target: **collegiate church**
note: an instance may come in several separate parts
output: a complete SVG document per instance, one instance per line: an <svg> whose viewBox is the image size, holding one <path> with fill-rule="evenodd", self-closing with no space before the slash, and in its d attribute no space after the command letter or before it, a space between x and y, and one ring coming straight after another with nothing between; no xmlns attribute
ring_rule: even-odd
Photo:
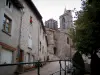
<svg viewBox="0 0 100 75"><path fill-rule="evenodd" d="M56 59L56 57L60 58L61 59L68 59L72 57L75 52L75 49L74 49L72 40L69 35L68 30L71 28L73 28L73 24L72 11L70 10L66 10L66 9L65 7L64 13L59 17L60 21L60 28L58 28L58 22L57 21L53 19L49 19L48 21L45 21L45 25L48 41L48 49L49 55L48 53L50 60Z"/></svg>

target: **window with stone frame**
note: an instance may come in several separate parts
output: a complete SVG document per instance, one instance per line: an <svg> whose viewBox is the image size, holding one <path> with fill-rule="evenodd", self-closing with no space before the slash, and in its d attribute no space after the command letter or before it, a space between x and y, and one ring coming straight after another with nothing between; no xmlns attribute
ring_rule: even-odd
<svg viewBox="0 0 100 75"><path fill-rule="evenodd" d="M28 48L32 49L32 38L31 34L29 34L28 39Z"/></svg>
<svg viewBox="0 0 100 75"><path fill-rule="evenodd" d="M42 54L44 54L44 46L42 46Z"/></svg>
<svg viewBox="0 0 100 75"><path fill-rule="evenodd" d="M34 55L30 55L30 62L34 62L35 62L35 58ZM35 66L35 64L33 63L34 64L30 64L30 66Z"/></svg>
<svg viewBox="0 0 100 75"><path fill-rule="evenodd" d="M25 55L25 61L26 63L30 62L31 57L30 59L30 53L28 51ZM26 64L26 66L29 66L31 64Z"/></svg>
<svg viewBox="0 0 100 75"><path fill-rule="evenodd" d="M41 40L40 42L40 52L41 50Z"/></svg>
<svg viewBox="0 0 100 75"><path fill-rule="evenodd" d="M9 8L11 8L12 5L11 0L6 0L6 6Z"/></svg>
<svg viewBox="0 0 100 75"><path fill-rule="evenodd" d="M28 53L28 62L30 62L30 53Z"/></svg>
<svg viewBox="0 0 100 75"><path fill-rule="evenodd" d="M67 44L69 44L69 38L67 36Z"/></svg>
<svg viewBox="0 0 100 75"><path fill-rule="evenodd" d="M54 54L56 54L57 50L55 46L54 49Z"/></svg>
<svg viewBox="0 0 100 75"><path fill-rule="evenodd" d="M12 20L5 14L4 14L3 27L3 31L5 31L7 33L11 33Z"/></svg>
<svg viewBox="0 0 100 75"><path fill-rule="evenodd" d="M33 17L31 15L30 17L30 22L31 26L33 22Z"/></svg>
<svg viewBox="0 0 100 75"><path fill-rule="evenodd" d="M62 26L63 24L62 28L65 29L65 18L62 18Z"/></svg>

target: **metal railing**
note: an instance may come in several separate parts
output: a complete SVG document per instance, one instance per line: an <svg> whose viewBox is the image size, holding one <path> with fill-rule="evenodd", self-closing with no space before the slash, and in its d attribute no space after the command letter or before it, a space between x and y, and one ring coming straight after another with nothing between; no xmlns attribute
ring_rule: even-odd
<svg viewBox="0 0 100 75"><path fill-rule="evenodd" d="M70 61L68 60L54 60L52 61L44 61L46 62L42 61L32 62L25 63L25 62L16 63L10 64L0 64L0 67L7 66L12 66L17 65L17 66L21 65L30 64L37 64L37 75L41 75L40 72L40 68L42 63L51 62L57 62L58 61L59 63L59 67L60 65L59 71L57 71L53 73L49 74L52 75L53 75L59 72L59 75L62 75L62 73L60 72L64 71L64 75L68 75L66 73L68 72L66 70L68 66L67 64L66 66L66 61ZM65 62L65 64L64 69L61 64L62 61Z"/></svg>
<svg viewBox="0 0 100 75"><path fill-rule="evenodd" d="M59 62L59 66L60 67L58 71L55 72L48 75L55 75L56 73L59 73L59 75L62 75L62 71L65 73L63 75L67 75L67 69L68 69L69 65L66 65L66 62L70 62L70 60L37 61L37 62L28 62L28 63L25 63L25 62L13 63L13 64L0 64L0 67L3 67L3 66L14 66L14 65L20 66L20 65L25 65L25 64L37 64L35 66L37 66L36 69L37 70L37 75L42 75L40 74L40 70L42 70L40 68L42 63L47 63L47 62ZM75 63L73 60L72 62L74 62L75 65L75 64L77 69L86 70L79 66L79 65ZM62 61L64 62L64 68L62 67L62 64L61 64ZM74 72L73 73L70 73L70 75L73 75ZM18 73L16 75L20 75ZM58 74L57 75L58 75Z"/></svg>

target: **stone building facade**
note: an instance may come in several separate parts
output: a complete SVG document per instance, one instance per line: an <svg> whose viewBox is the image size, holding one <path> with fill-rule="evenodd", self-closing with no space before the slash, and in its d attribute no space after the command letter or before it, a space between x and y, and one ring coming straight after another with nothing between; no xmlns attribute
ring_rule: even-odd
<svg viewBox="0 0 100 75"><path fill-rule="evenodd" d="M61 30L55 30L47 28L46 27L46 31L48 40L48 55L50 60L63 59L61 60L68 59L73 56L74 52L75 54L75 49L72 47L73 45L72 39L70 38L69 34Z"/></svg>
<svg viewBox="0 0 100 75"><path fill-rule="evenodd" d="M22 23L21 30L21 34L20 47L22 55L23 56L21 61L24 62L34 62L39 60L43 61L47 59L47 45L46 34L44 26L42 21L42 17L41 15L31 0L23 0L21 1L24 7L24 13L22 17ZM29 65L24 65L25 70L26 69L30 67L30 68L35 66L33 65L35 64L31 64Z"/></svg>
<svg viewBox="0 0 100 75"><path fill-rule="evenodd" d="M56 42L55 38L55 34L54 34L56 30L54 30L50 28L45 27L46 29L47 36L48 42L48 56L49 60L55 60L59 59L56 55L56 43L55 40Z"/></svg>
<svg viewBox="0 0 100 75"><path fill-rule="evenodd" d="M60 21L60 28L61 30L65 30L71 28L73 25L72 15L72 11L70 10L66 10L66 9L65 7L64 13L59 17Z"/></svg>
<svg viewBox="0 0 100 75"><path fill-rule="evenodd" d="M53 19L48 19L50 20L45 21L45 25L48 29L49 28L56 30L58 29L58 22L57 21Z"/></svg>
<svg viewBox="0 0 100 75"><path fill-rule="evenodd" d="M34 62L40 59L43 61L46 61L47 59L47 38L45 29L42 21L42 17L38 10L37 9L32 1L33 0L15 0L17 1L11 0L0 0L0 64L10 64L20 62L26 62L26 63L30 62ZM13 75L17 68L19 70L17 66L8 66L6 67L0 67L0 75ZM27 64L25 65L20 67L21 71L34 67L34 64ZM40 40L41 42L41 46L40 45ZM40 49L40 47L41 48L41 52Z"/></svg>
<svg viewBox="0 0 100 75"><path fill-rule="evenodd" d="M73 28L74 25L73 24L72 11L70 10L66 10L66 7L62 16L61 14L60 18L59 16L60 22L60 27L57 33L59 34L55 37L60 37L56 39L58 39L57 43L58 41L57 46L58 46L57 49L58 47L57 51L58 49L58 54L61 58L62 59L67 59L72 58L73 54L75 53L75 49L74 49L72 40L70 36L69 30L72 28Z"/></svg>
<svg viewBox="0 0 100 75"><path fill-rule="evenodd" d="M51 53L55 56L56 56L60 59L64 59L62 60L67 59L68 59L72 57L75 52L75 48L74 50L73 45L72 39L71 39L69 34L68 31L69 29L73 27L72 17L71 10L66 10L65 8L64 13L64 14L60 16L60 28L58 29L57 30L46 27L47 36L48 40L48 49L49 53ZM50 58L52 58L51 55Z"/></svg>
<svg viewBox="0 0 100 75"><path fill-rule="evenodd" d="M57 31L54 33L56 41L55 40L56 44L56 54L59 58L65 60L63 59L68 59L72 57L74 53L75 52L73 46L72 48L73 44L72 40L69 35L69 34L63 31L57 30L59 31Z"/></svg>
<svg viewBox="0 0 100 75"><path fill-rule="evenodd" d="M21 18L21 14L22 14L21 10L23 7L23 5L17 0L16 1L12 0L0 0L0 64L9 64L18 62L16 61L18 46L19 35ZM0 67L0 75L12 75L14 72L16 68L16 66L8 66L6 67Z"/></svg>
<svg viewBox="0 0 100 75"><path fill-rule="evenodd" d="M38 51L39 47L39 30L41 23L42 22L38 19L41 19L41 17L39 13L36 15L36 7L35 9L34 5L31 0L26 1L28 0L22 0L21 3L23 4L24 8L23 13L24 11L22 18L21 32L20 41L20 58L21 58L20 62L27 62L25 63L29 62L33 62L37 60L38 60L38 55L39 55ZM30 67L30 69L33 65L32 64L26 65L28 64L24 65L24 69L26 69ZM39 18L38 16L39 14Z"/></svg>
<svg viewBox="0 0 100 75"><path fill-rule="evenodd" d="M42 22L42 26L41 24L40 28L39 32L40 30L39 38L40 36L39 43L39 60L42 61L46 61L47 59L47 50L48 42L46 34L46 31L44 26Z"/></svg>

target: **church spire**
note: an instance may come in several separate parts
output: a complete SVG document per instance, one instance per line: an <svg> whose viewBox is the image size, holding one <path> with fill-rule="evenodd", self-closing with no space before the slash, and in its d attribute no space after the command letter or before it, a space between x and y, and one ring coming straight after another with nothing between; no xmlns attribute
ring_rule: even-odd
<svg viewBox="0 0 100 75"><path fill-rule="evenodd" d="M64 13L66 13L67 9L66 11L66 7L65 6Z"/></svg>

